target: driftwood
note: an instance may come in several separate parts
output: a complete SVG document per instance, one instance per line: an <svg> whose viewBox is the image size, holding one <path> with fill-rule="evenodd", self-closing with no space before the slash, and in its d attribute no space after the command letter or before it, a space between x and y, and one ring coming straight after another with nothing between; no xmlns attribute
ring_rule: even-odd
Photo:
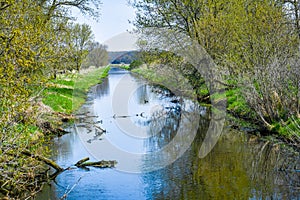
<svg viewBox="0 0 300 200"><path fill-rule="evenodd" d="M84 158L78 161L75 165L75 166L79 166L83 163L89 160L89 157L85 157L87 158Z"/></svg>
<svg viewBox="0 0 300 200"><path fill-rule="evenodd" d="M66 131L60 127L54 127L50 122L46 121L47 122L43 122L38 125L38 126L42 131L44 133L50 135L56 135L60 137L61 136L67 133L70 133Z"/></svg>
<svg viewBox="0 0 300 200"><path fill-rule="evenodd" d="M115 166L117 162L115 161L107 161L101 160L103 161L93 162L86 162L81 164L80 167L84 167L91 166L101 168L111 168L115 167Z"/></svg>
<svg viewBox="0 0 300 200"><path fill-rule="evenodd" d="M104 168L110 168L114 167L117 163L118 162L114 160L110 161L105 161L105 160L93 162L86 162L89 160L89 156L78 161L75 165L77 167L85 167L90 166ZM23 154L27 156L31 157L43 162L49 166L53 167L56 171L56 173L62 172L67 170L61 167L56 163L52 160L39 155L35 155L31 153L31 152L27 150L23 150L22 153ZM67 169L69 169L68 167Z"/></svg>
<svg viewBox="0 0 300 200"><path fill-rule="evenodd" d="M95 125L94 126L96 131L100 132L101 133L105 133L107 131L99 126Z"/></svg>
<svg viewBox="0 0 300 200"><path fill-rule="evenodd" d="M40 155L35 155L31 153L31 152L27 150L23 150L22 153L22 154L38 160L43 162L49 166L53 167L56 171L51 175L49 177L50 180L54 180L59 174L67 170L71 169L71 167L69 167L65 169L61 167L54 161L50 159L44 157ZM78 161L75 165L76 167L80 168L84 168L90 166L100 168L114 168L117 163L118 162L114 160L112 161L107 161L101 160L103 161L90 162L86 162L89 160L89 156Z"/></svg>
<svg viewBox="0 0 300 200"><path fill-rule="evenodd" d="M86 162L90 159L88 157L83 159L82 159L78 161L78 162L74 165L80 168L88 167L89 166L101 168L111 168L115 167L115 166L117 163L118 162L114 160L110 161L105 161L105 160L93 162Z"/></svg>
<svg viewBox="0 0 300 200"><path fill-rule="evenodd" d="M129 116L123 115L125 116L120 115L122 116L117 116L115 113L113 116L114 119L119 118L129 118L133 116Z"/></svg>
<svg viewBox="0 0 300 200"><path fill-rule="evenodd" d="M67 199L68 196L72 191L78 184L82 178L81 176L77 181L70 189L65 192L65 194L59 199L62 200Z"/></svg>

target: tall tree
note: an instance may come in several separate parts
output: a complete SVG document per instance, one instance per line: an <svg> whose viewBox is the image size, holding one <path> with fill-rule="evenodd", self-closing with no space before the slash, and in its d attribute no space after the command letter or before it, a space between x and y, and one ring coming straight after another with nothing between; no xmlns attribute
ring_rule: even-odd
<svg viewBox="0 0 300 200"><path fill-rule="evenodd" d="M236 0L227 1L221 0L212 0L208 1L202 0L186 0L182 1L174 0L152 0L148 1L138 0L131 2L137 10L137 14L135 24L138 30L142 32L147 31L150 37L152 33L157 39L157 28L168 30L172 30L178 33L184 34L204 47L216 62L224 64L224 56L231 62L239 63L238 67L245 68L244 64L240 63L244 61L243 54L246 51L252 52L254 45L260 45L260 37L266 38L267 36L272 38L272 35L282 35L278 32L278 28L284 27L286 20L284 17L284 12L280 6L275 1L258 1ZM282 38L281 41L286 41L286 38ZM276 45L273 42L268 45Z"/></svg>
<svg viewBox="0 0 300 200"><path fill-rule="evenodd" d="M100 42L92 42L89 46L89 52L86 61L85 65L88 66L94 66L98 67L107 65L108 63L108 57L107 46L99 43Z"/></svg>
<svg viewBox="0 0 300 200"><path fill-rule="evenodd" d="M82 64L82 63L88 54L89 44L92 43L93 37L94 37L92 33L91 27L89 25L85 24L79 25L81 24L75 24L71 29L70 39L69 43L71 50L72 48L73 53L72 57L73 57L75 65L76 70L79 71Z"/></svg>
<svg viewBox="0 0 300 200"><path fill-rule="evenodd" d="M21 152L27 149L31 149L35 154L41 146L40 142L34 143L35 131L31 129L36 120L34 102L35 91L46 80L43 72L47 67L44 61L47 59L49 51L48 44L51 39L50 34L53 33L50 24L44 24L44 17L39 6L32 0L26 0L20 1L12 0L1 3L0 20L0 122L0 165L1 171L0 186L1 184L0 192L6 195L16 195L21 193L30 189L29 186L36 182L35 175L39 174L44 168L36 162L30 159L24 159ZM29 172L33 176L27 176Z"/></svg>
<svg viewBox="0 0 300 200"><path fill-rule="evenodd" d="M71 8L75 8L79 9L82 13L94 18L94 19L98 19L99 15L100 5L101 7L101 1L97 0L38 0L38 4L42 7L46 16L46 20L50 20L54 17L62 18L61 17L68 19L70 17L69 13Z"/></svg>

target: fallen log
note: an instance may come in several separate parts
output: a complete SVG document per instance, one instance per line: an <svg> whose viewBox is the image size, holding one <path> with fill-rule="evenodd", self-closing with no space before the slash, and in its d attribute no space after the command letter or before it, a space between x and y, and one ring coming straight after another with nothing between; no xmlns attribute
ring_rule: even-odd
<svg viewBox="0 0 300 200"><path fill-rule="evenodd" d="M39 155L35 155L31 153L31 152L27 150L23 150L22 153L22 154L36 159L43 162L49 166L53 167L55 169L59 172L61 172L65 170L62 168L52 160L49 159Z"/></svg>
<svg viewBox="0 0 300 200"><path fill-rule="evenodd" d="M79 161L75 164L78 167L87 167L89 166L101 168L111 168L115 167L115 166L117 163L118 162L114 160L110 161L105 161L105 160L93 162L85 162L90 159L86 158L84 159L83 159Z"/></svg>
<svg viewBox="0 0 300 200"><path fill-rule="evenodd" d="M87 162L82 164L81 166L84 167L91 166L101 168L111 168L115 167L115 166L117 162L115 161L107 161L101 160L103 161L93 162Z"/></svg>

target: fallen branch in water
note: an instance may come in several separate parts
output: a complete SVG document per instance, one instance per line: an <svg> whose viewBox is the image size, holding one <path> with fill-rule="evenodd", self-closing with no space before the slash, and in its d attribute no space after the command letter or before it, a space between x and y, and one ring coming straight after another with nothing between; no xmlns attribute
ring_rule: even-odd
<svg viewBox="0 0 300 200"><path fill-rule="evenodd" d="M129 118L133 116L129 116L125 115L123 116L121 115L122 116L117 116L115 113L113 116L114 119L119 118Z"/></svg>
<svg viewBox="0 0 300 200"><path fill-rule="evenodd" d="M90 159L88 157L83 159L82 159L78 161L75 165L76 166L81 168L89 166L101 168L111 168L115 167L115 166L117 163L118 162L114 160L110 161L105 161L105 160L93 162L86 162Z"/></svg>
<svg viewBox="0 0 300 200"><path fill-rule="evenodd" d="M84 158L78 161L75 165L75 166L79 166L83 163L89 160L89 157L85 157L87 158Z"/></svg>
<svg viewBox="0 0 300 200"><path fill-rule="evenodd" d="M67 199L68 196L72 191L78 184L79 183L83 176L82 175L72 187L71 189L66 191L65 194L59 199L62 200Z"/></svg>
<svg viewBox="0 0 300 200"><path fill-rule="evenodd" d="M57 176L62 172L71 168L72 167L69 167L65 169L61 167L56 163L52 160L44 157L40 155L35 155L31 153L31 152L27 150L23 150L22 153L22 154L38 160L43 162L49 166L53 167L56 171L56 172L51 175L50 175L49 179L52 180L56 179ZM89 166L101 168L114 168L117 163L118 162L114 160L112 161L107 161L101 160L103 161L90 162L86 162L89 160L89 156L78 161L75 165L75 166L79 168L83 168Z"/></svg>
<svg viewBox="0 0 300 200"><path fill-rule="evenodd" d="M55 169L56 171L52 174L49 176L50 181L51 180L53 180L62 172L66 170L61 167L54 161L50 159L44 157L40 155L35 155L31 153L31 152L27 150L23 150L22 153L22 154L43 162L47 165Z"/></svg>

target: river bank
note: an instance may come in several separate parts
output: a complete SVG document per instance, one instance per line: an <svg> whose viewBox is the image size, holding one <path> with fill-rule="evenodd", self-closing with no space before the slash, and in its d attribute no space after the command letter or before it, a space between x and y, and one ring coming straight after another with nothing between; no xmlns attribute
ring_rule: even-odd
<svg viewBox="0 0 300 200"><path fill-rule="evenodd" d="M263 124L259 122L258 117L254 111L247 104L245 100L241 94L241 88L235 87L225 89L226 100L227 102L227 126L255 135L259 137L264 140L268 140L272 141L276 143L283 143L290 146L296 150L296 151L300 152L300 139L299 118L293 118L286 122L274 122L272 125L273 128L267 129ZM145 65L141 65L132 67L132 69L129 65L126 69L131 71L143 77L149 81L163 86L170 81L170 75L160 72L163 70L158 70L150 66ZM196 93L199 94L198 100L200 104L205 105L210 105L209 99L210 97L209 92L204 85L198 88ZM184 88L184 86L178 86L178 82L173 84L178 87Z"/></svg>
<svg viewBox="0 0 300 200"><path fill-rule="evenodd" d="M86 100L89 89L93 86L101 83L104 78L108 76L109 66L105 67L97 68L92 67L80 71L80 73L72 74L62 74L58 76L55 80L51 80L46 86L47 86L43 92L42 104L41 104L43 108L40 110L44 110L43 117L43 124L40 123L43 130L43 132L49 133L50 135L54 133L59 136L65 133L62 131L62 125L67 122L72 123L74 119L73 115L80 107Z"/></svg>
<svg viewBox="0 0 300 200"><path fill-rule="evenodd" d="M56 112L61 112L66 114L70 114L77 110L85 101L88 90L93 86L97 84L101 83L103 78L107 77L110 68L108 65L107 67L97 68L92 67L88 69L83 70L78 74L63 74L59 76L54 80L53 80L48 83L43 95L44 97L42 101L46 105L50 107Z"/></svg>
<svg viewBox="0 0 300 200"><path fill-rule="evenodd" d="M43 184L49 180L49 169L53 168L57 170L63 170L56 163L49 159L51 153L47 145L53 138L62 136L68 132L64 128L65 123L72 123L74 119L73 113L85 102L89 90L91 86L98 84L108 75L109 67L104 67L100 68L90 68L78 74L61 74L55 80L51 80L42 88L36 88L37 96L32 97L31 103L33 104L30 109L26 110L24 118L31 118L28 122L24 120L17 124L10 125L9 130L12 129L15 135L3 135L0 150L0 167L1 173L0 186L0 199L4 198L27 199L39 192ZM15 143L15 146L11 146L10 143Z"/></svg>

